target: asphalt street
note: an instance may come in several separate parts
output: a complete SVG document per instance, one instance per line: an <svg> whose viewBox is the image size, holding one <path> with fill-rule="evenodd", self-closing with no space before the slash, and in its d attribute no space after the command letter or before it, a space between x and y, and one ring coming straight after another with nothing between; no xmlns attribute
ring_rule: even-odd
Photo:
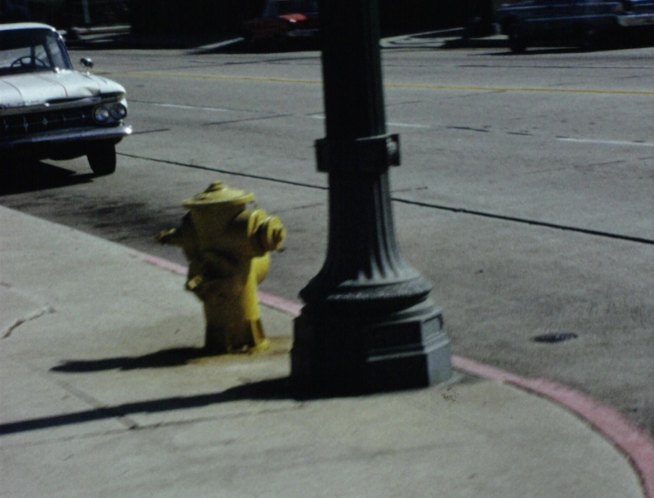
<svg viewBox="0 0 654 498"><path fill-rule="evenodd" d="M614 406L648 431L654 432L654 341L654 221L654 89L650 81L654 66L653 46L583 53L569 50L535 49L522 56L509 56L507 48L493 44L453 48L396 41L383 50L388 129L402 136L402 165L391 173L396 226L404 256L434 283L433 297L442 307L455 352L530 377L550 377ZM326 246L326 175L316 172L313 143L324 135L320 61L318 52L258 53L134 49L74 51L74 59L91 54L98 72L126 85L135 134L119 146L119 170L111 177L93 178L84 160L48 162L2 173L0 204L58 222L183 264L181 251L155 244L153 237L161 229L177 225L183 213L180 203L217 179L254 192L261 207L282 217L290 232L287 252L276 256L263 289L297 301L297 293L320 268ZM569 338L561 342L537 342L537 338Z"/></svg>

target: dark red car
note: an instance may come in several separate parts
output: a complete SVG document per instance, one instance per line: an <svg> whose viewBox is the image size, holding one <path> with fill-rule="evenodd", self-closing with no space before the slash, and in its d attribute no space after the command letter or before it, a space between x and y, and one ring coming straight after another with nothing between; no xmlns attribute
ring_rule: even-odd
<svg viewBox="0 0 654 498"><path fill-rule="evenodd" d="M317 38L319 34L318 0L267 0L262 16L245 22L245 34L248 41L254 43L284 43L292 40L313 39Z"/></svg>

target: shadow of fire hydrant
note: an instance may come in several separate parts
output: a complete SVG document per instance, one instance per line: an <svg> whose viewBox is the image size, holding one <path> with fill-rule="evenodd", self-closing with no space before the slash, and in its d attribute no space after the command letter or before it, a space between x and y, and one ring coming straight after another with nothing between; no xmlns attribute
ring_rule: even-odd
<svg viewBox="0 0 654 498"><path fill-rule="evenodd" d="M267 276L270 264L270 251L281 251L286 237L286 229L278 217L269 215L261 209L248 209L248 205L254 201L254 194L232 189L220 182L215 182L204 192L183 202L183 206L190 210L184 217L179 228L163 231L156 237L160 243L180 246L189 262L186 288L194 293L203 301L206 321L205 350L211 354L230 353L265 350L269 346L261 322L256 286Z"/></svg>

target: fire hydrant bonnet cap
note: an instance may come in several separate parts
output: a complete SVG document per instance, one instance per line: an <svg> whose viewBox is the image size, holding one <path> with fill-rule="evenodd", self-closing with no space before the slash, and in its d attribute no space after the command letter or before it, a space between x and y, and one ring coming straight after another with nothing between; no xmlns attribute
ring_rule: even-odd
<svg viewBox="0 0 654 498"><path fill-rule="evenodd" d="M244 205L253 202L255 198L253 194L237 189L233 189L221 182L214 182L203 192L194 196L193 198L185 200L182 205L186 208L197 207L205 205L224 204Z"/></svg>

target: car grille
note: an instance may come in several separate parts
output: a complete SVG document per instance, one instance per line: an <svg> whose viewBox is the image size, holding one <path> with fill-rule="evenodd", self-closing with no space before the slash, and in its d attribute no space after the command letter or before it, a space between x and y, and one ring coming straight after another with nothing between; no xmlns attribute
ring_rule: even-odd
<svg viewBox="0 0 654 498"><path fill-rule="evenodd" d="M86 106L84 107L71 109L53 110L20 115L15 115L5 116L0 118L0 138L7 139L22 137L37 133L70 128L75 128L89 126L93 126L92 113L92 106Z"/></svg>

